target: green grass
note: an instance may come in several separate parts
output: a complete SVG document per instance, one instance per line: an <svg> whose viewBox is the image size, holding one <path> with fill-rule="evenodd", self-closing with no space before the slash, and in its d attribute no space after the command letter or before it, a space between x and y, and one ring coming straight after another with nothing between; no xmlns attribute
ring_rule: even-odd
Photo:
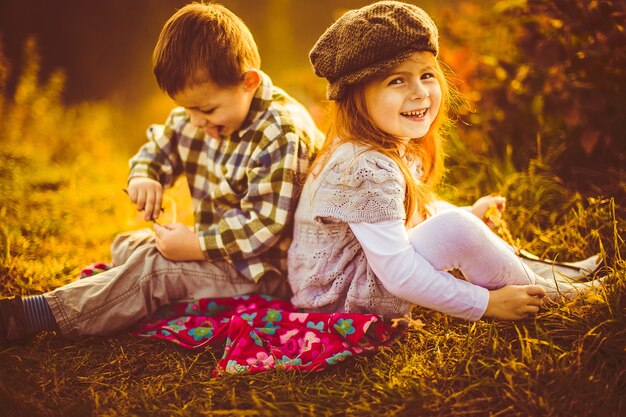
<svg viewBox="0 0 626 417"><path fill-rule="evenodd" d="M543 310L535 319L514 323L487 320L469 324L416 306L412 317L425 325L413 327L390 347L368 357L360 357L318 373L271 372L248 376L211 377L221 351L186 351L172 344L136 338L126 334L107 338L93 337L71 342L43 333L25 344L0 348L0 416L337 416L485 416L618 416L626 414L626 265L620 254L626 223L626 209L610 198L626 191L625 182L618 177L599 189L593 198L568 191L542 166L535 164L523 172L515 172L509 163L467 153L451 140L451 170L443 193L462 205L489 191L508 195L507 223L523 247L544 256L575 259L601 251L607 256L609 281L601 292ZM109 259L109 246L115 234L145 226L121 191L126 181L128 146L122 146L112 107L102 103L67 109L58 101L59 84L38 85L35 77L23 77L21 94L5 103L0 122L11 136L0 136L0 295L36 295L72 281L82 266L95 261ZM178 212L179 219L189 217L182 182L169 196L184 201L167 209Z"/></svg>

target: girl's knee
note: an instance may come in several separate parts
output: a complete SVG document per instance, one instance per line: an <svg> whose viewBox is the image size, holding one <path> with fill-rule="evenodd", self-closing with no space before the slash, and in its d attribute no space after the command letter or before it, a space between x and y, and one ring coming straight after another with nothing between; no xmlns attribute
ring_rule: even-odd
<svg viewBox="0 0 626 417"><path fill-rule="evenodd" d="M458 208L454 208L433 216L432 219L443 232L449 234L451 238L457 237L476 238L483 236L487 226L483 223L473 214L465 210Z"/></svg>
<svg viewBox="0 0 626 417"><path fill-rule="evenodd" d="M473 256L481 251L481 245L485 243L486 233L490 233L488 227L481 222L476 216L462 209L454 208L436 215L428 220L432 222L429 228L429 234L431 238L443 243L446 248L459 256Z"/></svg>

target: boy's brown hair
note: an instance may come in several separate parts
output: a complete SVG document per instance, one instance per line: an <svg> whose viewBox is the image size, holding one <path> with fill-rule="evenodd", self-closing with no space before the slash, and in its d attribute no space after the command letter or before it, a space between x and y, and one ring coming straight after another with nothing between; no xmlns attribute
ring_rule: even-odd
<svg viewBox="0 0 626 417"><path fill-rule="evenodd" d="M172 96L191 85L210 81L221 87L227 87L240 83L245 72L251 69L260 67L260 58L257 46L249 30L242 20L228 9L218 4L208 4L192 3L178 10L164 25L153 53L153 71L160 88Z"/></svg>

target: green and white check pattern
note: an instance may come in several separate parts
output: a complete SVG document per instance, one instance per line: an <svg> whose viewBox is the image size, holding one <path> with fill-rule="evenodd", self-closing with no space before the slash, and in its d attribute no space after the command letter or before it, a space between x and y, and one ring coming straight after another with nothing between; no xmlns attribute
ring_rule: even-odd
<svg viewBox="0 0 626 417"><path fill-rule="evenodd" d="M232 263L241 274L256 282L266 273L286 274L286 258L292 232L292 218L308 166L324 138L304 107L280 89L273 86L269 77L262 73L262 82L256 93L242 128L227 138L211 138L201 129L192 126L183 108L174 108L164 125L152 125L148 130L149 140L131 160L129 177L149 177L169 188L180 175L186 175L194 206L195 228L202 249L210 260L224 259Z"/></svg>

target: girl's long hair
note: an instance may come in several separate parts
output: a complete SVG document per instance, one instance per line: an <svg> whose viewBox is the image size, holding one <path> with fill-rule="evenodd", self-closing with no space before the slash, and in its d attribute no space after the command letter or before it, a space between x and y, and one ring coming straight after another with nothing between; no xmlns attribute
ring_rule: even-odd
<svg viewBox="0 0 626 417"><path fill-rule="evenodd" d="M382 131L376 126L367 111L364 95L364 83L349 86L344 98L330 103L330 123L327 137L310 170L314 174L320 171L335 147L344 142L352 142L381 153L395 161L402 173L406 183L405 207L406 215L405 224L409 224L417 213L423 220L429 216L427 206L435 197L434 189L444 174L443 130L450 124L449 113L451 102L451 88L439 61L435 58L435 75L440 85L442 96L440 108L427 134L422 138L411 140L404 146L401 140ZM421 159L423 172L420 181L416 181L406 161Z"/></svg>

